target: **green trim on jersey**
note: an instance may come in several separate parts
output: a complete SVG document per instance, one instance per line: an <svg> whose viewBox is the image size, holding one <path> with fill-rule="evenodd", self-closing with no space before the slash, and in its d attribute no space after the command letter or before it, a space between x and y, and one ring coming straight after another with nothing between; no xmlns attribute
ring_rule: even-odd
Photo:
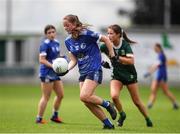
<svg viewBox="0 0 180 134"><path fill-rule="evenodd" d="M134 65L127 65L120 63L119 64L116 68L113 68L112 79L118 80L122 82L124 85L133 84L131 83L136 83L137 81L137 73ZM129 44L124 40L123 39L121 47L118 49L116 49L114 48L115 55L121 56L125 56L124 57L128 54L133 54L133 52L130 46L130 44ZM100 48L101 52L106 54L109 58L109 54L108 49L104 44L100 46Z"/></svg>

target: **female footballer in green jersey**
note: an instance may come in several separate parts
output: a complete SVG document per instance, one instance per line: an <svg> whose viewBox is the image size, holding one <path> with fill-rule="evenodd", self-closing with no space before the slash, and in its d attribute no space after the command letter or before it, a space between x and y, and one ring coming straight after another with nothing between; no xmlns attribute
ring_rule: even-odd
<svg viewBox="0 0 180 134"><path fill-rule="evenodd" d="M129 92L134 103L145 118L147 127L152 127L153 123L152 122L148 116L146 109L141 100L139 96L138 89L137 79L137 75L136 70L134 64L134 58L132 50L130 46L131 43L135 43L136 42L130 40L120 26L115 24L108 27L107 32L109 38L112 42L114 46L114 50L116 57L116 59L111 60L111 61L113 68L112 79L110 83L110 90L111 97L120 115L119 119L118 120L118 126L123 126L123 123L126 118L126 114L123 110L121 102L119 98L121 90L122 90L124 84L126 86ZM105 45L101 45L100 50L104 53L109 57L109 53L107 48ZM102 66L106 68L110 68L110 66L108 62L102 62Z"/></svg>

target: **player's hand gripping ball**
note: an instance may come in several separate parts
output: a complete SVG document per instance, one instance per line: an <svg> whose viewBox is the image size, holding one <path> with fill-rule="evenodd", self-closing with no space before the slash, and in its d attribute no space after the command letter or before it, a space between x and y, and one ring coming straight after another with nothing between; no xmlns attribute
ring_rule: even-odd
<svg viewBox="0 0 180 134"><path fill-rule="evenodd" d="M53 69L57 74L61 76L65 75L68 71L68 61L64 58L57 58L53 61L52 65Z"/></svg>

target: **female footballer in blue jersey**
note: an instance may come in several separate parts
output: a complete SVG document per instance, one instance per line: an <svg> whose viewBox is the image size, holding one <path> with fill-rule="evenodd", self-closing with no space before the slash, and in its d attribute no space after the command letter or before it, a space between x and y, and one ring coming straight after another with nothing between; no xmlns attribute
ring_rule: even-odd
<svg viewBox="0 0 180 134"><path fill-rule="evenodd" d="M119 98L121 92L123 88L123 86L126 86L129 92L134 103L145 118L146 124L149 128L153 126L152 122L149 117L147 111L142 102L139 95L138 88L137 79L137 75L136 70L134 64L134 56L130 44L135 43L135 42L130 40L127 36L126 34L119 25L115 24L116 25L112 25L107 28L107 33L110 40L112 41L114 50L116 57L117 62L112 62L113 68L112 79L110 83L111 97L119 113L118 126L123 126L123 123L126 118L126 114L123 109L122 104ZM109 57L109 52L106 46L105 45L101 45L100 50L104 53ZM108 62L102 62L102 66L106 68L110 68L110 66Z"/></svg>
<svg viewBox="0 0 180 134"><path fill-rule="evenodd" d="M54 99L53 108L53 114L51 118L51 121L58 123L61 123L62 121L58 116L58 112L62 99L64 95L63 86L63 84L59 76L54 72L52 68L52 64L53 60L57 58L59 56L60 52L59 45L60 45L58 41L55 39L56 35L56 28L52 25L47 25L44 30L44 31L46 38L45 38L40 46L40 52L39 56L40 68L39 75L41 82L42 97L41 98L39 102L38 108L38 112L36 120L36 123L40 123L43 124L47 122L44 120L43 119L43 115L49 99L52 91L53 89L56 95Z"/></svg>
<svg viewBox="0 0 180 134"><path fill-rule="evenodd" d="M175 97L170 91L168 87L167 80L167 76L166 57L160 44L158 43L156 43L154 47L154 51L156 52L158 56L158 60L156 64L152 65L150 69L149 68L149 72L145 74L145 77L147 77L151 74L156 71L156 75L154 80L152 81L151 88L151 92L148 103L148 108L151 108L153 105L155 101L157 95L157 91L159 87L161 87L164 93L171 101L173 105L174 110L175 109L178 109L179 107L176 101Z"/></svg>
<svg viewBox="0 0 180 134"><path fill-rule="evenodd" d="M76 15L68 15L64 17L63 22L64 28L67 32L70 35L65 39L65 44L70 54L70 60L68 68L70 71L77 63L78 65L80 75L79 79L80 93L80 99L86 106L98 119L102 121L104 125L103 129L114 129L114 126L106 116L102 109L101 109L100 105L105 108L107 109L107 110L110 114L113 120L114 119L115 119L117 114L116 111L113 106L109 101L106 101L99 97L95 95L95 90L97 86L101 83L102 79L101 57L101 55L97 42L100 41L104 42L110 52L110 56L113 60L114 52L112 48L112 44L109 39L105 36L99 34L87 29L87 28L88 27L81 23Z"/></svg>

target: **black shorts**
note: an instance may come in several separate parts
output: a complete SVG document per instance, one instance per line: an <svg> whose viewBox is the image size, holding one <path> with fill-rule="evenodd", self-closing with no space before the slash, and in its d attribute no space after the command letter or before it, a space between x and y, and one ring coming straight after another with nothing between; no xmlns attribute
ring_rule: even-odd
<svg viewBox="0 0 180 134"><path fill-rule="evenodd" d="M137 80L137 76L135 75L124 75L120 76L112 75L112 80L117 80L123 83L123 85L127 85L135 83L139 82ZM133 77L132 78L132 76L133 76Z"/></svg>

